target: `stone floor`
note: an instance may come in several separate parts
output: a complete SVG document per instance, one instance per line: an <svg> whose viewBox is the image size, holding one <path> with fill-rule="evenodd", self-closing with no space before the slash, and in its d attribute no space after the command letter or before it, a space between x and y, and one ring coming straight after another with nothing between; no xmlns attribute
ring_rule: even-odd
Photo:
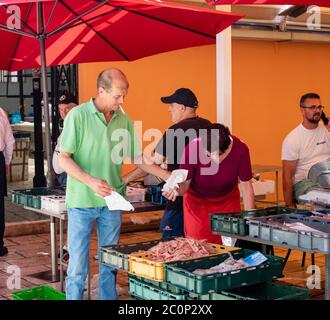
<svg viewBox="0 0 330 320"><path fill-rule="evenodd" d="M9 288L13 282L11 277L14 270L19 270L21 274L21 290L30 288L44 284L49 284L57 289L61 289L59 282L54 283L34 277L34 274L51 270L50 247L50 238L49 234L32 235L6 238L5 242L9 249L9 254L4 257L0 257L0 300L12 299L12 292L17 290ZM293 250L284 271L285 277L279 280L287 284L292 284L297 286L306 287L307 282L311 275L307 268L308 268L311 262L309 253L307 256L305 268L301 266L302 251ZM141 232L134 232L121 234L120 243L124 244L159 239L161 234L157 231L145 231ZM91 251L90 260L92 280L92 299L97 299L97 289L98 263L94 258L97 252L97 244L96 235L94 232L91 242ZM310 298L315 300L324 299L324 255L320 254L316 254L316 265L320 267L321 275L321 289L315 289L310 291ZM127 273L119 271L117 278L117 292L120 300L125 300L130 299L128 292L128 288ZM284 257L286 253L285 249L275 247L275 255Z"/></svg>

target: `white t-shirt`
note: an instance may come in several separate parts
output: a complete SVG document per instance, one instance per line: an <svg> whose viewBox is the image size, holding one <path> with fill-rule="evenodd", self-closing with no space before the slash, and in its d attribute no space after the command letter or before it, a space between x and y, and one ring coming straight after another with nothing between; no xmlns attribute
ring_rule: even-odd
<svg viewBox="0 0 330 320"><path fill-rule="evenodd" d="M60 134L57 140L57 142L56 146L54 150L52 162L54 170L56 174L60 174L64 172L64 171L60 165L59 159L60 157L60 150L61 138L61 134Z"/></svg>
<svg viewBox="0 0 330 320"><path fill-rule="evenodd" d="M325 128L323 124L319 124L316 129L306 129L301 123L287 135L282 145L282 160L298 160L298 161L293 183L296 183L306 178L307 178L310 167L319 162L330 160L330 132Z"/></svg>

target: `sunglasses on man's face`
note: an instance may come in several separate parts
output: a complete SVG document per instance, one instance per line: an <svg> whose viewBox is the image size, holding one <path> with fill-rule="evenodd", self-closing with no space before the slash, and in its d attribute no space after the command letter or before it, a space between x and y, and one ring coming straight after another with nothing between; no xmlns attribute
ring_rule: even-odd
<svg viewBox="0 0 330 320"><path fill-rule="evenodd" d="M302 106L302 108L307 109L314 111L318 110L320 111L324 110L325 107L321 105L314 105L310 106Z"/></svg>

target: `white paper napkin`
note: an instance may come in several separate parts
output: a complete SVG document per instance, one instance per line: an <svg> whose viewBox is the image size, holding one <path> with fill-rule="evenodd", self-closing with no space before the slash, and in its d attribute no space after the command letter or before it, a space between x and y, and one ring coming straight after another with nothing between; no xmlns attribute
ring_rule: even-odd
<svg viewBox="0 0 330 320"><path fill-rule="evenodd" d="M133 211L135 210L131 203L128 201L117 192L116 191L112 191L112 193L104 198L109 209L110 210L118 210L129 211Z"/></svg>
<svg viewBox="0 0 330 320"><path fill-rule="evenodd" d="M178 170L173 170L170 177L166 180L166 182L163 187L162 191L164 191L168 192L173 190L179 187L179 183L186 181L188 174L188 170L182 169L176 169Z"/></svg>

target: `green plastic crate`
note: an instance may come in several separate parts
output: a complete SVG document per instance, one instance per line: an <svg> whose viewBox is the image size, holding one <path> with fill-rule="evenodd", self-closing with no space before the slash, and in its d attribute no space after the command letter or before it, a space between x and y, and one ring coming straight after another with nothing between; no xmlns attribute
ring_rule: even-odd
<svg viewBox="0 0 330 320"><path fill-rule="evenodd" d="M21 205L34 208L36 209L40 209L41 207L41 196L60 195L65 195L65 193L64 189L60 188L56 189L44 188L32 188L30 189L26 189L14 190L12 193L12 202L15 204Z"/></svg>
<svg viewBox="0 0 330 320"><path fill-rule="evenodd" d="M178 261L165 263L165 281L184 290L197 294L206 294L210 291L218 292L222 291L226 291L244 286L270 281L283 276L284 259L280 257L265 255L269 260L258 266L240 269L235 271L205 275L196 275L192 273L195 270L201 268L207 269L219 264L224 261L229 257L229 253L224 254L185 261ZM242 249L240 250L232 251L231 253L235 260L246 257L255 252L247 249Z"/></svg>
<svg viewBox="0 0 330 320"><path fill-rule="evenodd" d="M308 300L309 296L309 289L295 286L291 286L270 282L239 288L225 292L216 293L214 292L210 293L210 300Z"/></svg>
<svg viewBox="0 0 330 320"><path fill-rule="evenodd" d="M18 291L13 293L12 295L14 300L66 300L66 297L65 293L58 291L51 287L44 285L42 286L41 286L25 290Z"/></svg>
<svg viewBox="0 0 330 320"><path fill-rule="evenodd" d="M132 276L128 278L129 282L129 293L134 297L145 300L186 300L187 294L177 294L163 290L145 282L133 276Z"/></svg>
<svg viewBox="0 0 330 320"><path fill-rule="evenodd" d="M146 278L140 277L130 274L128 276L129 279L134 279L140 282L150 285L159 289L164 290L170 293L179 294L186 294L188 293L184 290L180 288L174 286L168 283L164 282L154 281Z"/></svg>
<svg viewBox="0 0 330 320"><path fill-rule="evenodd" d="M264 217L254 218L249 221L249 236L251 237L286 245L299 249L316 251L326 253L330 253L330 223L329 219L320 218L297 214L283 214L281 215L277 215L270 217ZM308 227L319 231L323 233L301 231L289 228L282 223L292 224L297 222L302 223Z"/></svg>
<svg viewBox="0 0 330 320"><path fill-rule="evenodd" d="M218 234L225 233L236 234L244 236L249 234L249 229L246 221L250 218L267 216L281 214L298 212L302 211L304 212L307 210L301 210L280 206L274 206L272 207L235 212L227 213L229 212L215 213L210 214L211 225L211 229L213 233Z"/></svg>
<svg viewBox="0 0 330 320"><path fill-rule="evenodd" d="M117 245L101 246L101 263L120 269L124 271L129 271L129 254L142 250L145 251L158 244L161 240L157 240L153 241L149 241L145 242L133 243L122 245Z"/></svg>
<svg viewBox="0 0 330 320"><path fill-rule="evenodd" d="M187 300L212 300L211 298L211 296L212 298L211 293L204 294L200 294L188 293L187 298Z"/></svg>

